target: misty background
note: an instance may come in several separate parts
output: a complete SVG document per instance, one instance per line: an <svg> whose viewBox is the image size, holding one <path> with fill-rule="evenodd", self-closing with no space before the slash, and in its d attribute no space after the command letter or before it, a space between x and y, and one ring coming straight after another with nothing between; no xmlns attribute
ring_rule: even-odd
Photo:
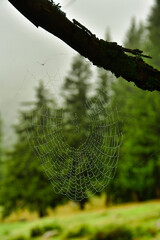
<svg viewBox="0 0 160 240"><path fill-rule="evenodd" d="M0 82L1 86L0 91L0 110L4 126L4 141L8 143L13 141L14 136L12 126L16 122L17 114L17 110L22 108L21 107L20 103L34 99L34 90L41 78L48 87L52 86L55 93L68 70L75 51L58 39L41 28L37 28L20 14L7 0L0 0L0 27L1 31L0 44L0 63L1 67L0 76ZM71 19L75 18L89 29L100 38L104 38L107 28L111 33L112 41L116 41L121 45L123 44L124 36L130 24L130 19L135 16L137 21L142 21L146 19L148 15L150 7L155 2L152 0L136 0L132 1L125 0L121 1L113 0L103 0L99 1L83 0L67 1L60 0L55 2L60 4L62 6L62 10L66 12L68 18Z"/></svg>

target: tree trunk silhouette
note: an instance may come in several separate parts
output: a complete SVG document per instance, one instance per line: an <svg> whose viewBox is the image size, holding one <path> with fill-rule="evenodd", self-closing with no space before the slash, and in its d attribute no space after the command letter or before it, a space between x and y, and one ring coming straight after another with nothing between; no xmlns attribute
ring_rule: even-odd
<svg viewBox="0 0 160 240"><path fill-rule="evenodd" d="M133 191L132 194L132 198L134 202L138 202L139 201L139 197L137 192L135 191Z"/></svg>
<svg viewBox="0 0 160 240"><path fill-rule="evenodd" d="M87 201L87 199L83 199L83 200L79 202L80 210L84 210L85 209L85 205Z"/></svg>
<svg viewBox="0 0 160 240"><path fill-rule="evenodd" d="M41 218L47 215L47 213L45 209L43 208L39 208L38 213L40 218Z"/></svg>

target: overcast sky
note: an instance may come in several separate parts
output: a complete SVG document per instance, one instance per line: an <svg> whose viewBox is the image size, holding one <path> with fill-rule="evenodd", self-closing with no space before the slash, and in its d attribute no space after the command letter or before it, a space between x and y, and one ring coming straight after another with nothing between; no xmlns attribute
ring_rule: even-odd
<svg viewBox="0 0 160 240"><path fill-rule="evenodd" d="M20 109L20 102L33 99L34 93L34 89L38 84L39 79L43 79L46 85L53 85L53 91L55 91L54 87L58 87L59 83L69 69L72 57L75 53L73 50L60 40L40 28L38 29L35 27L27 20L6 0L0 0L0 55L0 85L0 109L3 120L5 124L5 134L7 137L10 124L15 122L17 114L17 110ZM75 18L99 37L103 39L107 28L110 29L112 40L122 44L123 42L124 36L129 26L132 17L136 17L137 21L146 20L150 10L151 4L152 6L155 0L99 0L75 0L72 4L68 4L73 0L60 0L55 2L60 3L63 10L67 13L67 17L71 19ZM45 62L44 66L40 65Z"/></svg>

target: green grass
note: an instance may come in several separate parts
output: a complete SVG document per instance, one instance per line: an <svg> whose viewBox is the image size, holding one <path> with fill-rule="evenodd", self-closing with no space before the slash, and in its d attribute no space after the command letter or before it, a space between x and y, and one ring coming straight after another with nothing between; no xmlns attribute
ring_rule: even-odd
<svg viewBox="0 0 160 240"><path fill-rule="evenodd" d="M32 229L38 227L43 228L48 225L59 226L61 230L59 231L59 235L49 239L61 240L68 239L82 239L84 240L95 239L94 235L99 232L99 236L103 235L107 236L111 235L110 231L112 232L119 231L123 232L124 227L130 230L134 240L152 240L150 239L159 240L160 238L160 202L147 202L142 204L138 204L124 205L116 207L108 208L102 210L89 212L76 213L75 215L65 216L48 217L31 222L0 223L0 239L7 240L12 240L13 237L20 236L24 236L28 239L30 235ZM29 238L38 240L43 238L37 237L39 238ZM104 239L113 239L111 238L101 238ZM115 240L119 239L112 238Z"/></svg>

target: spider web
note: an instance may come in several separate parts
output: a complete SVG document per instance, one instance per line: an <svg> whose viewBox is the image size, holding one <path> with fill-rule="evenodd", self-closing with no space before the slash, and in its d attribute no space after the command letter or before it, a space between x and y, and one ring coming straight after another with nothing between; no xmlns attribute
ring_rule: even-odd
<svg viewBox="0 0 160 240"><path fill-rule="evenodd" d="M45 174L50 182L55 193L62 194L68 198L75 201L80 201L102 191L114 177L118 162L120 148L122 141L122 134L119 129L119 121L117 108L115 111L101 99L99 98L93 98L87 102L86 102L84 106L88 112L88 118L89 126L86 135L86 140L77 148L71 147L67 142L64 136L64 108L51 114L45 106L43 106L33 115L26 129L30 129L28 132L28 138L30 145L31 145L40 161ZM74 119L72 123L77 125L75 131L79 132L78 125L77 113L75 113L76 121ZM39 123L38 120L40 116L41 121Z"/></svg>

